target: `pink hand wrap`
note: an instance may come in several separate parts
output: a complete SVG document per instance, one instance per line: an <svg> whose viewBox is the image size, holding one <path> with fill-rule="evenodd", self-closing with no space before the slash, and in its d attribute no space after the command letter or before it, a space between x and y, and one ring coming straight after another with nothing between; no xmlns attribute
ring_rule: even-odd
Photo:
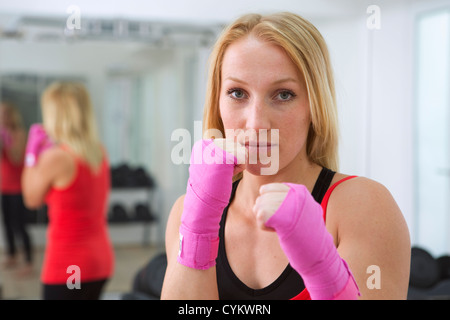
<svg viewBox="0 0 450 320"><path fill-rule="evenodd" d="M359 292L356 283L346 263L338 254L331 235L326 229L323 218L323 212L321 207L313 198L305 186L301 185L286 183L290 189L284 201L272 217L266 222L266 226L275 229L280 241L281 246L291 265L302 277L312 300L357 299Z"/></svg>
<svg viewBox="0 0 450 320"><path fill-rule="evenodd" d="M29 167L33 167L37 164L37 160L40 154L44 151L52 146L53 144L41 124L34 124L30 127L27 144L25 152L25 166Z"/></svg>
<svg viewBox="0 0 450 320"><path fill-rule="evenodd" d="M215 265L218 250L220 221L223 211L228 204L231 195L233 171L237 161L236 157L216 146L212 140L202 140L195 143L192 151L186 195L184 201L184 207L181 219L180 234L180 246L178 258L178 262L188 267L201 270L205 270Z"/></svg>

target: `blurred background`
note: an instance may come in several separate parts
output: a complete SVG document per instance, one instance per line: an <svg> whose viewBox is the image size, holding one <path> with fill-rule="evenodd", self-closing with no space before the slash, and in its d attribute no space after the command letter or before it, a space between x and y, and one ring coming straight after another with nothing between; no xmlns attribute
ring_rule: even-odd
<svg viewBox="0 0 450 320"><path fill-rule="evenodd" d="M151 0L105 1L71 0L13 1L0 0L0 98L15 102L23 114L27 126L41 120L39 101L42 90L53 80L77 80L83 82L91 93L101 136L109 154L114 176L109 219L112 239L117 249L128 248L117 259L131 260L125 253L136 252L135 269L122 267L130 279L138 267L156 253L164 250L165 225L172 203L185 191L188 165L172 163L171 150L179 141L172 141L172 132L180 127L189 130L194 141L195 121L201 121L206 87L207 60L213 43L224 26L240 15L247 12L267 13L279 11L292 11L310 20L320 31L328 43L336 78L340 132L340 172L365 176L382 183L390 190L402 211L409 226L412 244L424 248L434 256L450 254L450 0L276 0L222 0ZM36 247L45 247L46 214L43 208L31 218L30 230ZM4 245L3 234L0 238L0 251ZM18 293L14 297L24 297Z"/></svg>

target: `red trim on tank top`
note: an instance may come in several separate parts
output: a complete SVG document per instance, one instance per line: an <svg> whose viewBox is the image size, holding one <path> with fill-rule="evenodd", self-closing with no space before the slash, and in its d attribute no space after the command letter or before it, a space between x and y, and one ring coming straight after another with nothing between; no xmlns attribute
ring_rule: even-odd
<svg viewBox="0 0 450 320"><path fill-rule="evenodd" d="M349 176L347 177L342 179L333 184L327 191L323 199L322 200L321 204L323 211L323 216L325 222L326 220L326 214L328 202L331 195L331 194L337 186L343 182L344 182L353 178L355 178L358 176Z"/></svg>

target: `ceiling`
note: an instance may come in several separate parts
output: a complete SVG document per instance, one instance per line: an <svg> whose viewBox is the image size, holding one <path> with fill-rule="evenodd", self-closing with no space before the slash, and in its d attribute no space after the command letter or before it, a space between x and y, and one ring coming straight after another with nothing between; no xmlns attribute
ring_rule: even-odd
<svg viewBox="0 0 450 320"><path fill-rule="evenodd" d="M292 11L300 14L310 19L321 19L352 14L368 6L368 1L364 0L247 0L136 0L115 0L111 1L101 0L92 1L88 0L43 0L39 1L21 0L8 1L2 0L0 4L0 13L15 15L42 16L68 16L67 9L74 4L80 9L81 17L112 18L118 18L142 20L172 21L198 23L225 23L246 12L255 12Z"/></svg>
<svg viewBox="0 0 450 320"><path fill-rule="evenodd" d="M43 0L39 1L21 0L8 1L0 0L0 38L18 39L36 41L85 40L108 40L115 39L143 41L160 45L163 42L179 43L183 41L189 43L202 43L206 45L212 41L224 25L242 14L250 12L266 13L280 11L291 11L297 13L314 22L346 17L357 14L365 14L367 0L220 0L125 0L118 1L92 0ZM75 11L79 12L81 28L66 28L66 23Z"/></svg>

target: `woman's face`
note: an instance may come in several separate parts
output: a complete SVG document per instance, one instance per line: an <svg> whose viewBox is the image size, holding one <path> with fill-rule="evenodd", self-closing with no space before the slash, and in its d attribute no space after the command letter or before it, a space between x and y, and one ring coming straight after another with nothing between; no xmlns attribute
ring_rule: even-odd
<svg viewBox="0 0 450 320"><path fill-rule="evenodd" d="M268 42L260 40L250 36L235 42L228 47L223 58L219 104L220 112L227 138L234 138L248 149L250 162L245 169L253 174L276 174L273 169L283 169L294 161L306 159L306 142L311 120L308 98L305 82L301 73L282 48ZM267 157L255 157L266 153ZM271 164L266 164L269 157ZM252 162L252 158L258 160ZM266 168L265 173L261 169ZM271 166L272 170L267 170Z"/></svg>

